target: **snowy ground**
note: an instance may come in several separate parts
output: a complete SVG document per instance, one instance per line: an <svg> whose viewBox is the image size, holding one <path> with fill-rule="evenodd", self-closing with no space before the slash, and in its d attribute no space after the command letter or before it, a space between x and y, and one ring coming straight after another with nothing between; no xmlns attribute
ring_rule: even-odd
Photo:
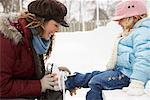
<svg viewBox="0 0 150 100"><path fill-rule="evenodd" d="M111 55L113 40L114 40L114 36L118 34L122 31L120 27L115 22L111 22L106 26L100 27L92 31L84 32L60 33L56 33L56 37L55 44L51 57L48 62L54 63L58 65L59 66L65 66L69 68L72 72L79 72L83 73L90 72L94 70L105 70L105 65L108 60L110 53ZM77 90L77 94L78 95L70 97L69 92L66 93L66 100L85 100L85 96L88 89L79 89L81 90ZM111 93L108 93L109 97L112 97ZM123 99L123 100L129 99L130 97L125 98L127 99ZM148 100L146 99L140 99L143 100ZM122 99L118 99L118 100L122 100Z"/></svg>

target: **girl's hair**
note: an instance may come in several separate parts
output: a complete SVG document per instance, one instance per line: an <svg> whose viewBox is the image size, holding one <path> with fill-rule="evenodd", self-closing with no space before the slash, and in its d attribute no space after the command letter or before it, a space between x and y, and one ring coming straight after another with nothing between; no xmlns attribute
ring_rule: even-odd
<svg viewBox="0 0 150 100"><path fill-rule="evenodd" d="M137 20L138 21L148 16L146 15L148 14L144 14L140 15L134 16Z"/></svg>
<svg viewBox="0 0 150 100"><path fill-rule="evenodd" d="M147 17L147 14L144 14L140 15L124 18L128 20L126 23L126 25L122 28L125 29L127 31L128 30L129 32L131 28L132 29L135 23L144 18Z"/></svg>
<svg viewBox="0 0 150 100"><path fill-rule="evenodd" d="M45 22L49 21L43 18L39 17L38 17L33 14L32 14L27 11L23 12L22 12L20 16L20 18L24 18L30 23L25 27L31 28L29 29L36 28L34 29L38 30L39 33L31 33L34 35L42 35L44 31L44 26L43 26ZM46 54L45 55L45 59L46 59L50 56L52 49L54 40L54 36L53 34L50 38L50 43L51 43Z"/></svg>

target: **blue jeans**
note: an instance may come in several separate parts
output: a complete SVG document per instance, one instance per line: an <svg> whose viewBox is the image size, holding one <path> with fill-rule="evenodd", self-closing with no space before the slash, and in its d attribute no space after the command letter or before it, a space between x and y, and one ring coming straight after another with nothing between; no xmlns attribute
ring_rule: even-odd
<svg viewBox="0 0 150 100"><path fill-rule="evenodd" d="M90 90L88 92L86 96L86 100L103 100L102 94L102 90L107 90L120 89L124 87L127 87L129 85L129 81L130 79L119 71L117 70L108 70L106 71L101 72L99 71L93 71L92 73L80 74L82 73L77 73L73 76L68 77L68 78L65 83L68 90L70 90L70 91L76 87L90 88Z"/></svg>

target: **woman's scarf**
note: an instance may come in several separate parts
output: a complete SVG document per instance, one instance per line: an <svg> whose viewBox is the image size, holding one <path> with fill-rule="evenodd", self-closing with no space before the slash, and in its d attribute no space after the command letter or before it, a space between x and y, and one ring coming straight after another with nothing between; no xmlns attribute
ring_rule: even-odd
<svg viewBox="0 0 150 100"><path fill-rule="evenodd" d="M42 38L38 35L33 35L32 43L34 48L36 52L36 53L42 55L40 54L45 54L47 51L49 47L51 42L49 41L51 40L46 40ZM36 33L39 32L35 29L31 29L32 33Z"/></svg>

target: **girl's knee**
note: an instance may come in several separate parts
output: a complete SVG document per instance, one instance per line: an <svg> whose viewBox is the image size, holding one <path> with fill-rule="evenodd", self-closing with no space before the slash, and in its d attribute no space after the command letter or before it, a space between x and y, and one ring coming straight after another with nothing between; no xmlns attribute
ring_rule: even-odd
<svg viewBox="0 0 150 100"><path fill-rule="evenodd" d="M89 88L96 90L101 90L102 88L101 81L99 80L102 80L100 76L99 78L99 75L97 75L92 78L91 79L88 84Z"/></svg>

